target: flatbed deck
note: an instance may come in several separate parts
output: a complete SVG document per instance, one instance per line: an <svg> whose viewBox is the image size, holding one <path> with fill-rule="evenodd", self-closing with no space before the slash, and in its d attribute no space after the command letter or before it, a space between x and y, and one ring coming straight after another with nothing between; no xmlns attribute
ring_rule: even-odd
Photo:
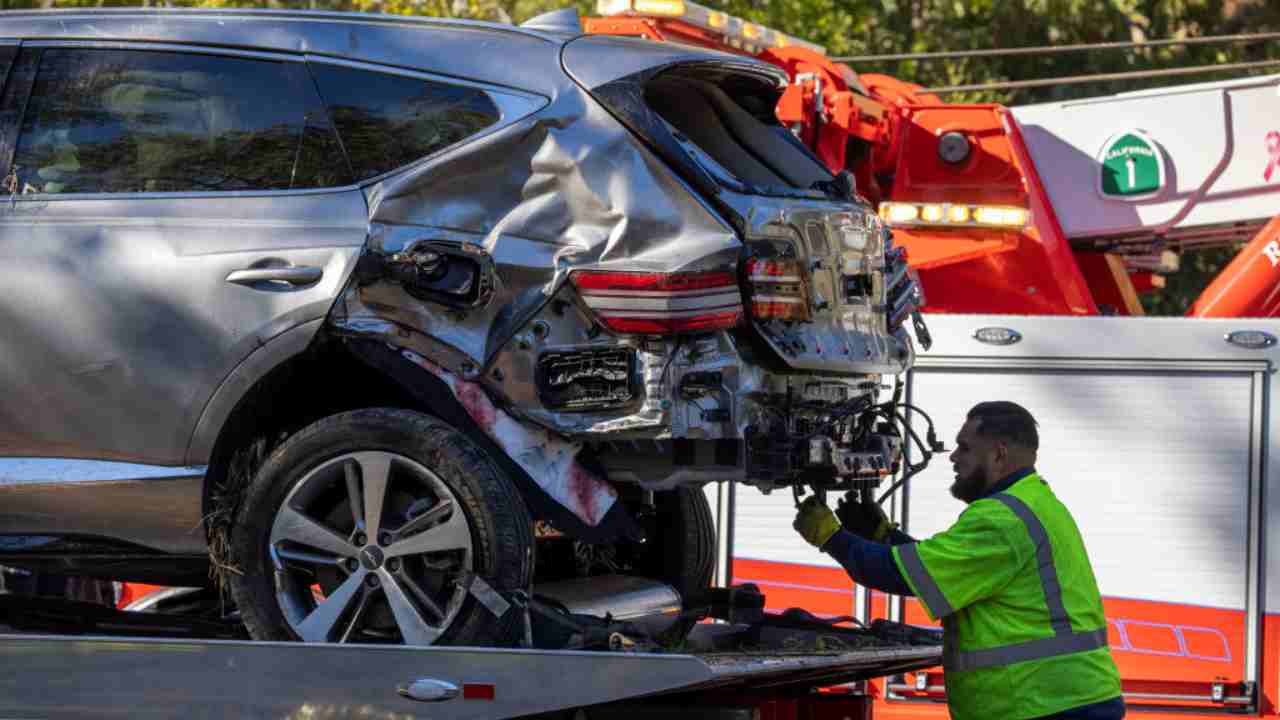
<svg viewBox="0 0 1280 720"><path fill-rule="evenodd" d="M857 650L839 653L762 653L656 654L476 648L349 645L51 635L0 635L0 664L7 669L0 681L0 717L172 717L176 710L187 717L407 717L427 713L433 718L506 718L671 694L788 687L818 687L935 665L940 661L940 648L929 646ZM402 696L403 687L426 678L460 689L457 697L429 704Z"/></svg>

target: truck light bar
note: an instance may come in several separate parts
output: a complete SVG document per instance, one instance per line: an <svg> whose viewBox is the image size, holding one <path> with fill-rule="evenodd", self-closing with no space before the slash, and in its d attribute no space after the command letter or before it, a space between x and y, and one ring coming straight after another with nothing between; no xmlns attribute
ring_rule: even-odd
<svg viewBox="0 0 1280 720"><path fill-rule="evenodd" d="M794 46L800 46L823 55L827 53L824 47L686 0L597 0L597 11L601 16L633 15L674 19L723 36L726 45L750 54L756 54L766 49Z"/></svg>
<svg viewBox="0 0 1280 720"><path fill-rule="evenodd" d="M738 280L734 272L644 273L578 270L571 273L570 278L586 305L605 328L621 334L664 335L707 332L732 328L742 320L743 308Z"/></svg>
<svg viewBox="0 0 1280 720"><path fill-rule="evenodd" d="M1026 227L1030 219L1030 212L1024 208L1005 206L972 205L941 203L922 203L882 202L879 209L880 218L893 227L927 226L1018 228Z"/></svg>

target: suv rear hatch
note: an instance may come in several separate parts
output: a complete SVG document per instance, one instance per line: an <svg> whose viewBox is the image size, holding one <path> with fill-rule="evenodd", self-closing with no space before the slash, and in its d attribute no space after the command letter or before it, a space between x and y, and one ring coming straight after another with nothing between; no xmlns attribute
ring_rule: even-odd
<svg viewBox="0 0 1280 720"><path fill-rule="evenodd" d="M569 74L693 187L710 207L732 224L746 248L738 269L750 322L767 351L759 359L776 370L845 375L903 372L912 362L912 347L903 325L923 300L902 252L891 247L891 237L869 205L854 194L849 175L833 176L807 148L777 121L774 108L787 83L786 75L774 66L741 57L673 45L604 36L584 36L567 44L563 62Z"/></svg>

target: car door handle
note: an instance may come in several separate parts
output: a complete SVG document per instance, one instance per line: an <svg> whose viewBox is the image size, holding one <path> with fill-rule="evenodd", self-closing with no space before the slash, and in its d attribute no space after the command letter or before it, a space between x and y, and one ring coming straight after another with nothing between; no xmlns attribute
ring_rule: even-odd
<svg viewBox="0 0 1280 720"><path fill-rule="evenodd" d="M311 266L290 266L288 267L271 267L244 269L231 272L226 278L228 282L250 286L264 282L281 282L297 286L313 284L323 277L323 268Z"/></svg>

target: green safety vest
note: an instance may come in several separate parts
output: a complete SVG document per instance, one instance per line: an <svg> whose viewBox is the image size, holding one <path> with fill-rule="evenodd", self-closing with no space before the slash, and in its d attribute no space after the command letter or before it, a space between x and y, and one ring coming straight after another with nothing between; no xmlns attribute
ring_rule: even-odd
<svg viewBox="0 0 1280 720"><path fill-rule="evenodd" d="M924 541L895 546L892 554L900 571L932 619L941 619L944 630L943 666L952 720L997 718L1015 720L1035 718L1121 696L1120 677L1108 648L1106 623L1099 590L1079 531L1070 513L1038 475L1033 473L1013 484L1008 490L971 503L951 528Z"/></svg>

